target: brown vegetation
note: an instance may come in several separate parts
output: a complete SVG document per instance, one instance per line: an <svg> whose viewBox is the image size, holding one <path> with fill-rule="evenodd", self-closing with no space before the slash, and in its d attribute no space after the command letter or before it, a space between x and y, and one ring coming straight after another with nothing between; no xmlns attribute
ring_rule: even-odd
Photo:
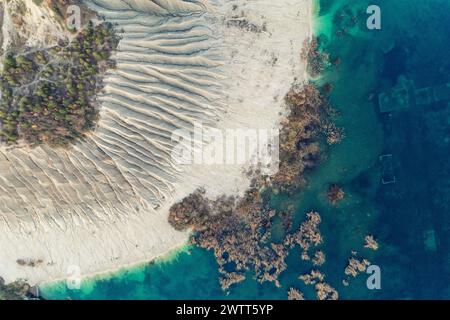
<svg viewBox="0 0 450 320"><path fill-rule="evenodd" d="M195 245L213 251L219 266L222 288L227 289L233 284L244 280L246 271L254 270L256 279L261 282L270 281L279 286L278 277L287 267L285 259L290 249L299 244L302 250L302 257L306 260L310 260L309 249L322 244L322 238L318 227L321 221L320 215L315 212L308 213L307 218L294 233L288 234L282 243L274 243L270 241L272 224L275 216L280 217L286 232L292 227L291 212L276 212L267 206L262 195L266 190L279 191L289 193L301 189L305 184L304 174L306 170L315 167L320 158L319 143L320 136L324 131L324 127L328 120L330 108L314 85L308 84L302 87L294 87L285 99L291 111L282 124L283 128L280 135L280 167L278 172L270 178L254 171L252 185L243 198L223 197L213 200L207 198L205 190L199 189L171 208L168 221L178 230L190 229L194 232L191 241ZM326 259L322 251L317 251L313 258L313 264L322 265Z"/></svg>
<svg viewBox="0 0 450 320"><path fill-rule="evenodd" d="M378 250L379 246L378 242L376 241L372 235L367 235L365 238L365 245L364 247L369 249L376 250L374 251Z"/></svg>
<svg viewBox="0 0 450 320"><path fill-rule="evenodd" d="M306 183L304 175L306 170L314 168L320 160L320 148L319 146L320 134L324 132L324 127L328 121L330 109L326 101L314 85L308 83L302 87L297 86L293 87L286 97L286 102L290 110L288 117L282 123L283 127L280 134L280 164L278 173L270 178L273 188L280 191L290 193L302 188Z"/></svg>
<svg viewBox="0 0 450 320"><path fill-rule="evenodd" d="M311 270L310 273L302 275L298 278L301 280L306 284L304 285L314 285L320 282L324 281L325 277L326 276L319 271L314 269L315 270Z"/></svg>
<svg viewBox="0 0 450 320"><path fill-rule="evenodd" d="M316 77L320 75L326 68L330 63L330 59L328 54L320 51L319 46L319 42L317 37L313 37L310 39L306 39L303 45L301 56L307 63L307 71L312 77Z"/></svg>
<svg viewBox="0 0 450 320"><path fill-rule="evenodd" d="M247 193L245 197L236 202L233 198L221 198L214 200L206 199L204 190L198 190L180 203L172 207L170 211L169 222L179 230L190 229L195 232L190 242L200 247L213 251L218 262L221 275L221 285L226 290L233 284L244 280L246 271L250 269L255 270L255 276L259 282L271 281L279 285L277 280L280 273L286 269L285 259L287 252L283 246L269 242L272 219L275 215L275 211L265 208L257 186L253 186Z"/></svg>
<svg viewBox="0 0 450 320"><path fill-rule="evenodd" d="M338 185L334 184L330 186L327 193L327 197L330 203L334 205L341 201L345 198L345 193Z"/></svg>
<svg viewBox="0 0 450 320"><path fill-rule="evenodd" d="M345 269L345 274L349 276L356 277L361 273L366 271L367 267L371 264L370 263L367 259L360 259L353 257L352 256L349 260L347 267Z"/></svg>
<svg viewBox="0 0 450 320"><path fill-rule="evenodd" d="M317 270L311 270L310 273L302 275L298 278L301 280L307 285L313 285L316 291L316 296L318 300L337 300L339 297L337 290L325 282L325 275Z"/></svg>
<svg viewBox="0 0 450 320"><path fill-rule="evenodd" d="M244 198L237 200L231 197L227 198L223 197L213 200L206 198L204 190L197 190L183 201L172 207L169 218L170 223L179 230L191 229L194 233L191 239L191 243L200 247L213 251L219 266L221 277L220 281L223 289L228 289L231 285L244 280L246 271L254 270L256 279L261 282L270 281L279 286L278 277L287 267L285 260L290 249L298 244L306 254L310 248L321 244L322 240L318 226L321 222L320 215L314 212L308 212L306 220L295 233L287 235L283 243L272 243L270 240L273 218L279 213L266 207L259 191L259 185L253 185ZM317 265L323 264L325 258L324 254L319 251L314 255L314 260Z"/></svg>
<svg viewBox="0 0 450 320"><path fill-rule="evenodd" d="M336 289L335 289L328 284L324 282L320 282L315 285L317 299L320 300L337 300L339 299L339 295Z"/></svg>
<svg viewBox="0 0 450 320"><path fill-rule="evenodd" d="M323 240L319 228L319 224L321 223L321 219L320 215L316 212L308 212L307 215L307 220L302 223L299 228L295 233L287 235L284 244L288 247L292 248L298 244L302 250L303 254L307 256L302 259L304 260L310 260L308 252L311 247L319 246Z"/></svg>
<svg viewBox="0 0 450 320"><path fill-rule="evenodd" d="M312 260L314 266L319 266L323 265L326 261L326 257L324 252L319 250L319 251L316 252L313 257Z"/></svg>
<svg viewBox="0 0 450 320"><path fill-rule="evenodd" d="M305 300L304 297L303 293L298 290L299 289L294 288L290 288L288 291L288 300L294 301L295 300Z"/></svg>

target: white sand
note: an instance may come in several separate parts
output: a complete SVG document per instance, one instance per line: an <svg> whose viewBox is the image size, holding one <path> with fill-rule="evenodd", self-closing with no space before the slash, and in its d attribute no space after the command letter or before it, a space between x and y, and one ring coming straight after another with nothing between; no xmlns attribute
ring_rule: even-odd
<svg viewBox="0 0 450 320"><path fill-rule="evenodd" d="M243 192L249 183L240 166L174 165L169 154L173 147L171 136L175 129L184 128L191 131L194 121L201 121L218 128L276 128L283 108L282 100L296 77L303 79L305 67L300 58L301 45L310 32L310 0L259 0L211 1L89 0L89 5L125 31L116 56L119 67L106 78L106 92L101 98L102 106L100 123L95 133L69 151L55 151L47 148L27 149L0 149L0 275L9 282L21 278L33 284L66 278L69 266L79 266L83 276L114 270L124 266L151 260L186 242L188 234L174 231L167 221L168 208L201 185L214 194ZM257 26L266 25L267 31L257 33L226 24L228 20L242 12L247 20ZM18 266L16 259L44 261L36 267Z"/></svg>

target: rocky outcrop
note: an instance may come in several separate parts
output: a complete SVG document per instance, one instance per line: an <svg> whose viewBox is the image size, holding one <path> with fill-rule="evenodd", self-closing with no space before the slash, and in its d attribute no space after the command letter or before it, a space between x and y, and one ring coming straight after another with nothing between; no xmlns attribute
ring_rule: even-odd
<svg viewBox="0 0 450 320"><path fill-rule="evenodd" d="M312 77L316 77L320 75L326 68L330 63L329 54L322 52L319 48L319 42L317 37L312 37L311 39L307 39L304 43L303 48L301 55L303 59L307 61L308 65L308 72Z"/></svg>
<svg viewBox="0 0 450 320"><path fill-rule="evenodd" d="M209 199L205 196L206 191L204 189L200 188L180 202L176 204L171 208L169 216L169 221L174 228L178 230L194 229L195 231L199 231L208 227L215 218L222 218L231 215L233 210L235 207L235 201L234 197L221 197L213 201Z"/></svg>
<svg viewBox="0 0 450 320"><path fill-rule="evenodd" d="M298 278L301 280L306 284L304 285L314 285L320 282L324 281L325 277L326 276L319 271L314 269L310 271L310 273L302 275Z"/></svg>
<svg viewBox="0 0 450 320"><path fill-rule="evenodd" d="M233 198L222 197L212 201L205 197L205 190L199 190L180 203L171 208L169 221L172 225L180 230L188 228L194 231L191 242L200 247L213 251L219 266L219 271L221 275L221 283L223 290L228 289L231 285L244 280L246 271L250 269L255 269L256 277L260 282L270 281L279 286L278 277L286 268L285 258L288 253L283 245L270 243L270 231L273 218L277 213L265 207L257 187L255 186L247 192L245 197L237 201Z"/></svg>
<svg viewBox="0 0 450 320"><path fill-rule="evenodd" d="M287 267L285 259L290 249L298 244L302 249L302 259L309 260L309 248L322 244L322 238L318 227L321 221L320 215L315 212L307 213L307 219L295 233L287 235L282 243L270 243L270 234L274 216L280 217L286 230L292 227L291 212L277 212L269 208L262 199L263 190L280 191L290 193L305 185L304 171L316 165L320 157L318 140L327 122L330 108L314 85L308 84L302 87L294 87L285 98L290 111L284 122L280 135L280 162L279 171L272 176L266 176L257 171L252 173L254 177L251 187L242 198L228 197L224 196L212 200L207 198L205 190L199 189L170 208L169 221L176 230L190 230L194 232L191 242L200 247L213 251L219 265L222 288L227 289L233 284L245 279L244 273L250 269L254 270L258 281L263 282L268 281L280 286L278 277ZM316 266L325 262L325 255L321 252L316 252L313 262Z"/></svg>
<svg viewBox="0 0 450 320"><path fill-rule="evenodd" d="M335 124L330 122L326 124L325 129L326 136L328 145L334 145L338 144L345 138L345 134L343 129L336 126Z"/></svg>
<svg viewBox="0 0 450 320"><path fill-rule="evenodd" d="M327 194L328 201L332 204L335 205L339 202L343 200L345 197L345 193L338 185L334 184L329 187Z"/></svg>
<svg viewBox="0 0 450 320"><path fill-rule="evenodd" d="M287 94L286 99L287 104L290 110L288 117L282 123L282 129L280 135L280 164L278 173L269 179L273 190L290 193L305 186L306 182L304 176L305 171L314 168L318 163L320 159L319 139L324 130L324 125L326 124L328 116L327 109L327 103L315 86L308 84L302 87L294 86L291 91Z"/></svg>
<svg viewBox="0 0 450 320"><path fill-rule="evenodd" d="M320 215L316 212L308 212L307 215L307 220L301 224L297 232L294 233L287 236L285 240L285 245L291 248L298 244L302 250L302 260L310 260L308 252L310 248L320 245L323 240L319 228L321 221Z"/></svg>
<svg viewBox="0 0 450 320"><path fill-rule="evenodd" d="M313 255L312 261L314 266L319 266L323 265L326 261L325 253L324 252L319 250L320 251L315 252L314 257Z"/></svg>
<svg viewBox="0 0 450 320"><path fill-rule="evenodd" d="M6 285L4 279L0 277L0 300L19 300L32 299L36 299L38 294L36 287L32 287L22 280Z"/></svg>
<svg viewBox="0 0 450 320"><path fill-rule="evenodd" d="M353 277L357 277L360 273L365 272L370 263L367 259L360 259L353 257L352 256L349 260L347 267L345 269L345 274Z"/></svg>
<svg viewBox="0 0 450 320"><path fill-rule="evenodd" d="M298 290L299 289L293 288L291 287L288 291L288 300L292 301L295 300L305 300L304 297L303 293Z"/></svg>
<svg viewBox="0 0 450 320"><path fill-rule="evenodd" d="M367 235L365 238L365 246L363 247L373 250L378 250L379 246L378 242L376 241L372 235Z"/></svg>
<svg viewBox="0 0 450 320"><path fill-rule="evenodd" d="M339 295L336 289L335 289L328 284L323 282L320 282L315 285L317 299L320 300L337 300L339 299Z"/></svg>
<svg viewBox="0 0 450 320"><path fill-rule="evenodd" d="M302 275L298 278L301 280L307 285L313 285L316 291L316 296L318 300L337 300L339 297L337 290L332 287L332 286L325 282L325 275L317 270L313 269L307 274Z"/></svg>

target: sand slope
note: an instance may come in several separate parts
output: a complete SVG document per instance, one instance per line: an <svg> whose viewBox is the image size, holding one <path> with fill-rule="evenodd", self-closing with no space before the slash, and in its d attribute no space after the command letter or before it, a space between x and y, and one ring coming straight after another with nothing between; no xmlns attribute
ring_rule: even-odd
<svg viewBox="0 0 450 320"><path fill-rule="evenodd" d="M249 185L240 166L176 166L169 155L175 143L170 139L174 130L181 128L191 131L194 121L201 121L213 127L224 128L270 128L276 126L283 110L282 99L296 77L301 79L305 69L300 60L300 48L309 31L309 0L196 1L142 0L91 0L85 2L109 21L117 24L123 38L116 55L118 68L107 75L105 92L100 98L102 109L98 129L84 141L65 151L42 147L31 150L0 148L0 273L8 282L22 277L34 283L67 277L68 266L79 266L83 275L107 271L122 266L152 259L185 242L188 234L175 232L167 223L167 208L199 186L204 186L217 194L241 192ZM36 267L18 266L16 259L43 260Z"/></svg>

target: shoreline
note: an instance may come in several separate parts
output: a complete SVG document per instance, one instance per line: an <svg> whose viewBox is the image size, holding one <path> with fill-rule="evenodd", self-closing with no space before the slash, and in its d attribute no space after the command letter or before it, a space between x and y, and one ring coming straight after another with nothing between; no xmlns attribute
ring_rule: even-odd
<svg viewBox="0 0 450 320"><path fill-rule="evenodd" d="M78 246L82 245L84 248L74 248L75 251L83 249L77 253L84 252L91 252L91 257L79 256L78 259L93 259L92 255L94 251L101 252L110 252L111 260L116 256L107 246L103 248L104 241L102 236L92 236L99 231L110 238L119 237L118 242L112 246L117 246L118 253L127 253L130 257L121 257L121 262L114 265L107 261L107 257L103 256L103 261L101 262L104 266L108 265L113 266L105 269L99 266L100 261L91 261L92 264L87 272L83 274L83 278L87 279L94 278L99 275L107 275L119 272L123 269L133 268L159 259L171 255L171 252L179 252L178 248L183 249L186 245L187 235L178 233L165 227L164 222L166 222L168 227L167 218L164 210L168 208L167 204L154 211L148 207L153 205L152 200L144 197L139 197L140 206L139 215L135 215L127 213L128 201L127 194L136 191L131 184L131 188L127 190L124 194L116 194L115 196L119 201L120 205L126 204L122 209L112 208L107 208L107 214L103 215L96 213L97 217L85 219L86 218L79 216L87 208L79 207L78 217L70 217L76 219L72 221L68 221L63 217L59 216L58 210L53 213L58 215L53 215L44 211L35 214L39 215L43 215L47 220L46 224L42 225L40 231L25 228L25 224L19 223L20 228L24 228L20 237L21 241L30 243L31 252L46 254L48 259L57 258L65 260L64 256L60 257L54 256L56 253L63 254L68 251L63 248L49 247L50 246L58 245L58 232L65 233L62 243L68 244L71 243ZM242 166L234 168L231 180L227 174L227 178L221 173L223 169L219 167L213 169L214 173L205 179L202 168L191 168L187 171L190 177L185 179L182 183L172 187L172 191L177 190L178 192L169 197L170 201L175 202L189 193L188 186L193 190L200 185L208 185L217 187L217 193L225 192L231 194L239 190L245 190L247 182L242 182L248 180L242 176ZM13 270L15 261L11 263L8 268L16 276L6 275L5 279L11 281L15 278L26 278L32 284L43 285L60 281L63 281L68 278L63 276L64 272L62 271L63 263L56 276L51 270L53 265L42 266L42 271L40 266L36 267L40 274L37 278L51 278L43 280L34 280L30 278L38 275L34 273L32 269L25 270L24 268L20 268L21 270ZM243 102L234 104L234 110L230 107L229 115L222 118L227 120L219 122L218 128L227 128L238 119L240 119L240 124L244 126L246 124L255 122L254 114L255 108L259 104L263 104L270 99L265 95L266 100L261 99L256 102L254 106L248 106L243 115L238 113L242 107ZM129 254L126 248L132 248L128 242L136 240L140 242L145 241L144 249L146 253L142 254L148 257L152 255L146 247L154 251L158 251L158 253L153 252L154 258L145 258L141 259L137 258L141 249L137 250L133 250L133 254ZM167 248L163 249L155 242L151 246L151 240L147 239L143 239L147 236L153 236L158 239L160 234L166 231L172 235L166 236L166 239L172 239L164 243ZM261 121L262 126L267 125L273 121L272 115L276 114L282 109L281 106L269 109L264 113L265 121ZM142 238L133 235L135 230L130 227L127 231L116 225L119 224L129 227L130 221L134 223L136 227L139 226ZM308 0L309 17L308 24L308 31L309 35L305 35L305 37L312 35L312 9L311 2ZM157 233L153 235L151 230L146 229L146 226L154 225L154 218L148 216L153 215L159 219L160 225L156 227ZM5 243L11 243L17 235L13 232L8 234L8 240L3 236L0 240L4 247ZM241 88L237 91L244 93L248 93L249 87L256 85L260 82L265 83L259 78L252 82L245 88ZM99 168L103 170L113 170L108 168L104 169L106 165L109 165L108 161L115 161L107 157L103 157L103 162ZM9 254L5 251L4 255L9 257L14 252L15 256L20 255L14 248L8 248ZM90 140L98 141L104 143L104 140L100 140L99 135L95 134ZM217 182L219 178L226 178L229 180L223 182L221 186L217 186ZM79 152L91 152L83 146L77 146ZM89 243L101 246L94 250L84 246L89 246ZM69 161L65 160L60 163L62 168L69 165ZM13 226L8 222L6 225L7 230L12 231ZM18 159L23 160L22 155L15 154L13 159ZM232 42L234 35L229 35L226 40ZM92 242L88 238L84 238L81 234L86 236L91 233ZM230 68L230 75L235 73L236 68ZM287 86L287 80L285 75L281 80L286 82L283 86ZM242 63L244 64L247 59L251 59L251 57L243 57ZM86 239L86 244L79 243L81 238ZM147 223L142 223L141 217L147 219ZM113 226L118 228L111 231L107 229ZM233 87L228 87L229 92L234 92ZM283 72L283 67L279 67L278 73ZM126 185L127 178L119 185ZM253 35L247 35L252 39L258 39ZM20 252L27 252L26 248L21 248ZM6 266L0 265L2 273ZM305 75L307 69L301 66ZM267 78L271 80L271 75L267 73ZM80 164L76 163L76 168L80 169ZM52 253L48 257L49 251L50 248L52 249ZM234 187L237 180L239 188ZM107 218L109 224L103 225ZM124 174L119 168L118 174ZM110 114L109 111L105 110L109 118ZM2 154L6 154L6 151L0 150ZM129 236L123 235L124 232L129 234ZM81 189L75 192L84 192ZM261 46L265 43L262 39ZM109 202L104 204L109 207ZM48 234L53 232L53 237ZM298 41L301 45L304 41ZM296 54L300 56L300 50ZM255 69L259 66L255 63ZM277 90L275 91L285 90L282 88ZM260 118L255 120L262 120L262 115ZM60 170L60 164L56 169ZM133 208L136 205L130 203ZM89 230L83 230L89 226ZM43 247L40 247L39 243L43 244ZM86 174L91 174L90 172L86 171ZM33 243L38 244L32 247ZM167 190L167 196L169 194L169 190ZM19 269L17 264L15 269ZM77 180L82 177L76 177ZM100 269L103 271L94 271ZM108 122L103 122L103 125L107 123ZM34 188L31 184L29 187ZM239 63L235 65L239 67ZM74 232L73 235L68 234ZM254 93L255 97L258 94ZM166 192L162 191L163 195ZM174 241L175 237L178 240ZM246 117L244 120L242 117ZM173 244L175 241L177 244ZM47 236L41 237L43 235Z"/></svg>
<svg viewBox="0 0 450 320"><path fill-rule="evenodd" d="M178 256L178 254L182 253L186 250L192 246L187 243L183 245L174 247L173 249L166 253L164 253L154 259L150 260L151 261L145 260L139 262L122 265L116 269L109 270L87 275L85 276L83 281L87 280L88 281L93 282L107 278L120 276L124 272L140 269L146 265L153 263L159 264L158 263L164 264L165 263L169 263ZM313 25L315 5L317 4L315 0L308 0L309 10L309 38L313 37L314 33L314 25ZM66 281L66 279L64 278L53 280L39 284L39 287L43 286L44 287L46 286L59 285L56 283ZM309 77L305 66L304 75L304 81L308 81Z"/></svg>
<svg viewBox="0 0 450 320"><path fill-rule="evenodd" d="M329 80L333 87L330 97L341 112L338 123L346 129L346 138L329 152L327 161L309 176L310 188L292 198L274 197L273 204L283 210L287 201L291 200L295 206L295 223L298 224L302 214L313 208L323 216L321 231L326 241L321 249L326 255L326 263L320 271L343 299L416 299L428 298L439 299L449 295L448 287L439 280L450 270L448 265L424 258L414 269L410 269L411 262L431 255L447 257L445 235L446 220L441 219L443 193L425 192L426 199L437 199L435 215L425 215L419 209L411 219L411 207L421 208L423 201L403 201L416 193L422 199L423 192L417 193L422 184L411 184L408 178L422 169L440 177L439 162L445 163L445 149L442 140L445 133L445 116L448 112L427 109L424 114L412 112L402 112L388 121L395 124L394 128L380 128L376 102L367 98L366 92L378 92L377 82L390 81L388 76L379 77L380 65L400 63L399 57L386 57L377 49L382 48L400 33L383 32L383 36L365 37L366 32L357 33L355 41L346 42L335 34L339 27L336 22L330 30L332 17L346 4L344 0L339 6L324 8L316 22L316 35L325 34L324 51L342 59L339 70L329 70L329 76L320 81ZM272 286L261 286L254 280L247 281L224 293L213 275L216 269L216 261L211 259L211 252L193 249L192 256L181 254L178 260L169 265L157 265L122 273L113 273L104 280L93 279L79 292L69 292L63 283L49 290L47 296L57 299L175 299L285 300L288 287L300 295L296 298L314 299L312 289L298 280L299 273L310 271L310 262L300 262L300 255L295 251L285 259L289 267L281 277L282 290L277 290ZM356 279L347 275L348 271L353 272L351 264L364 262L364 258L381 267L383 278L396 280L383 282L383 290L367 290L363 273ZM396 150L396 175L400 178L395 186L382 185L378 157L383 152L382 145ZM440 36L432 40L425 37L428 27L416 29L417 36L413 44L425 61L433 60L431 65L438 61L445 64L445 55L429 58L428 51L430 44L440 44ZM415 26L416 17L428 17L429 11L417 8L410 10L418 15L405 15L406 20L397 31L408 30L408 26ZM329 204L327 191L330 186L339 186L346 196L336 205ZM426 85L441 84L443 76L436 66L430 72ZM381 246L377 251L365 247L363 238L370 233ZM415 148L398 149L406 137L410 138L407 130L411 130ZM424 149L432 148L436 161L432 165L422 158ZM448 23L432 22L432 29L443 31ZM410 77L420 84L421 70L414 70ZM423 131L413 131L422 121L429 134L422 136ZM438 246L430 249L430 241L423 235L432 235ZM399 163L410 163L411 153L415 155L413 166L398 167ZM402 8L405 4L384 3L385 8ZM394 201L392 195L392 186L403 195ZM349 6L352 13L358 12L359 4ZM395 26L398 21L389 20L386 25ZM424 181L420 175L414 181ZM198 284L207 290L197 290ZM412 229L417 231L408 239ZM421 286L425 278L428 286ZM412 283L417 290L410 290ZM408 120L413 120L413 127ZM365 9L361 13L364 18Z"/></svg>
<svg viewBox="0 0 450 320"><path fill-rule="evenodd" d="M81 283L101 280L120 275L124 272L133 271L133 270L143 268L151 264L158 264L171 263L178 255L183 253L187 251L191 246L187 243L175 246L168 251L157 256L151 260L145 259L139 262L133 262L119 266L119 267L108 270L101 271L94 273L81 276ZM64 278L54 279L37 284L35 285L39 288L40 292L43 288L61 284L67 281L69 278Z"/></svg>

